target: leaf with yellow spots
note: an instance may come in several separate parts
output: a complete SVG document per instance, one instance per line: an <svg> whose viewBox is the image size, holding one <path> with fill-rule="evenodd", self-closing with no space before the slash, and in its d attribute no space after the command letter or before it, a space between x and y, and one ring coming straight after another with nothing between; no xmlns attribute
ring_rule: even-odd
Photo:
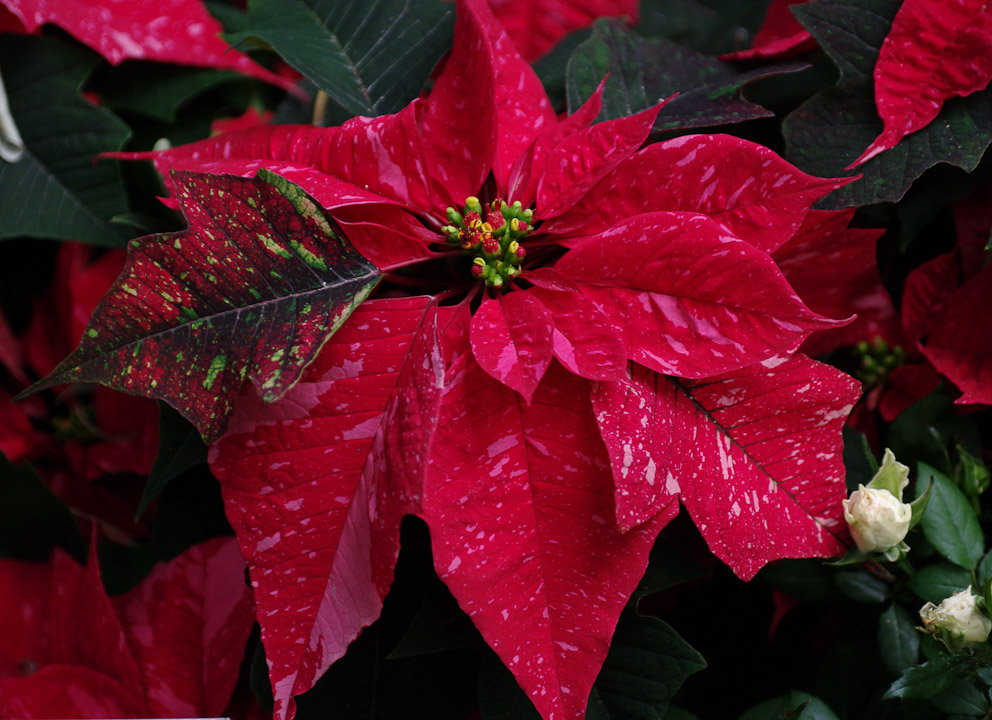
<svg viewBox="0 0 992 720"><path fill-rule="evenodd" d="M176 171L173 176L178 203L190 227L183 231L132 240L124 269L95 312L78 348L29 392L72 381L93 381L133 394L163 399L192 421L208 441L219 436L225 429L235 398L249 379L265 402L276 401L290 389L327 340L378 284L379 270L356 251L319 205L296 184L262 169L254 179Z"/></svg>

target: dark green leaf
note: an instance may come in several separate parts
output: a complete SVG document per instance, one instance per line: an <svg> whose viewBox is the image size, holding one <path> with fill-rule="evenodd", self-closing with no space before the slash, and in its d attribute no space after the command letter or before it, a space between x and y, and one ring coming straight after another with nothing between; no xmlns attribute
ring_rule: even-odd
<svg viewBox="0 0 992 720"><path fill-rule="evenodd" d="M102 246L123 245L129 235L107 223L111 217L127 210L117 161L93 162L97 153L120 150L130 134L128 128L108 110L92 105L78 93L100 58L84 48L51 38L4 35L0 48L0 61L11 113L26 147L17 162L0 161L0 239L20 236L76 240Z"/></svg>
<svg viewBox="0 0 992 720"><path fill-rule="evenodd" d="M583 29L568 34L551 50L545 54L534 63L534 69L545 89L554 108L558 111L563 111L567 108L566 91L566 69L568 59L579 45L587 40L591 34L591 29Z"/></svg>
<svg viewBox="0 0 992 720"><path fill-rule="evenodd" d="M511 672L502 664L494 653L486 653L479 673L478 696L479 707L483 720L541 720L541 716L534 707L524 691L519 687Z"/></svg>
<svg viewBox="0 0 992 720"><path fill-rule="evenodd" d="M740 716L739 720L766 720L770 718L787 718L791 720L838 720L836 715L824 702L804 692L798 691L792 691L787 695L769 700L751 708Z"/></svg>
<svg viewBox="0 0 992 720"><path fill-rule="evenodd" d="M916 664L919 656L920 632L916 629L913 617L901 606L894 604L888 607L880 616L878 630L878 645L884 663L889 670L897 674Z"/></svg>
<svg viewBox="0 0 992 720"><path fill-rule="evenodd" d="M803 602L816 602L826 599L836 592L834 582L834 573L820 561L800 560L780 560L768 565L760 571L760 577L778 590Z"/></svg>
<svg viewBox="0 0 992 720"><path fill-rule="evenodd" d="M40 562L46 560L55 547L61 547L82 562L86 556L86 545L67 507L55 496L28 465L14 466L0 452L0 557Z"/></svg>
<svg viewBox="0 0 992 720"><path fill-rule="evenodd" d="M664 716L663 720L701 720L698 716L678 706L669 706L669 707Z"/></svg>
<svg viewBox="0 0 992 720"><path fill-rule="evenodd" d="M877 603L884 602L890 595L888 583L859 567L858 569L838 571L835 577L835 582L840 591L853 600L864 603Z"/></svg>
<svg viewBox="0 0 992 720"><path fill-rule="evenodd" d="M867 486L878 470L878 462L874 455L868 447L865 435L845 425L843 430L844 448L844 462L846 474L848 493L855 491L859 485Z"/></svg>
<svg viewBox="0 0 992 720"><path fill-rule="evenodd" d="M272 713L274 705L271 684L269 680L268 668L262 643L258 641L250 669L250 686L261 707L268 713Z"/></svg>
<svg viewBox="0 0 992 720"><path fill-rule="evenodd" d="M419 93L434 66L450 45L454 19L454 4L433 0L411 3L406 0L378 0L372 4L358 0L250 0L247 26L243 31L225 36L232 44L251 38L260 38L343 107L357 115L375 116L398 111Z"/></svg>
<svg viewBox="0 0 992 720"><path fill-rule="evenodd" d="M950 163L969 171L974 170L992 139L992 89L947 101L937 118L927 127L903 139L896 147L851 170L845 170L873 141L883 127L874 102L873 70L880 49L902 0L821 0L792 8L794 13L838 66L841 77L837 84L810 99L786 118L782 125L787 147L786 157L806 172L823 177L852 176L861 173L864 177L826 196L817 207L832 209L899 200L923 172L939 162Z"/></svg>
<svg viewBox="0 0 992 720"><path fill-rule="evenodd" d="M979 583L983 585L992 579L992 551L990 551L984 555L977 568L977 576Z"/></svg>
<svg viewBox="0 0 992 720"><path fill-rule="evenodd" d="M457 602L443 583L436 581L428 589L420 608L400 640L387 656L389 660L408 658L451 650L484 648L485 644L471 620L459 607Z"/></svg>
<svg viewBox="0 0 992 720"><path fill-rule="evenodd" d="M663 131L725 125L770 116L771 112L742 98L741 89L751 80L778 73L797 71L807 67L799 62L741 72L729 64L703 55L664 38L646 40L632 33L621 21L602 19L595 22L592 36L576 48L569 60L566 72L566 92L570 113L574 111L591 96L603 78L609 75L603 91L603 109L598 117L600 121L634 114L678 93L662 110L654 126L654 131Z"/></svg>
<svg viewBox="0 0 992 720"><path fill-rule="evenodd" d="M945 713L953 713L966 716L984 716L990 708L989 703L980 691L964 679L959 678L954 680L946 690L930 698L930 702Z"/></svg>
<svg viewBox="0 0 992 720"><path fill-rule="evenodd" d="M642 0L640 10L640 21L637 27L638 32L645 36L651 37L659 35L688 46L701 53L714 54L739 50L749 47L767 6L767 0Z"/></svg>
<svg viewBox="0 0 992 720"><path fill-rule="evenodd" d="M909 580L907 584L910 589L925 601L938 604L944 599L955 593L968 587L971 583L971 574L966 570L953 564L941 562L936 564L926 566L914 574Z"/></svg>
<svg viewBox="0 0 992 720"><path fill-rule="evenodd" d="M903 412L893 423L887 437L887 445L903 463L911 467L921 460L946 473L952 472L952 465L946 445L951 440L960 442L976 453L981 446L979 434L972 419L957 412L952 401L945 391L938 389Z"/></svg>
<svg viewBox="0 0 992 720"><path fill-rule="evenodd" d="M603 705L613 720L660 720L671 700L687 678L706 667L705 659L668 625L657 618L641 616L629 609L624 611L616 630L608 657L596 681L595 688Z"/></svg>
<svg viewBox="0 0 992 720"><path fill-rule="evenodd" d="M296 697L298 705L296 720L430 720L464 718L474 706L478 664L475 652L455 651L391 660L386 657L405 631L424 598L424 582L437 583L431 564L428 533L422 521L407 518L402 527L402 548L391 590L385 599L380 619L369 627L350 645L346 654L329 668L311 690Z"/></svg>
<svg viewBox="0 0 992 720"><path fill-rule="evenodd" d="M970 657L959 655L946 655L917 666L907 669L900 678L893 682L885 693L884 698L929 699L949 688L957 677L962 666L970 661Z"/></svg>
<svg viewBox="0 0 992 720"><path fill-rule="evenodd" d="M928 505L920 524L927 538L940 554L952 562L968 570L974 570L984 554L984 538L973 508L965 495L950 478L921 461L918 466L916 488L918 494L924 492L932 476L934 484Z"/></svg>
<svg viewBox="0 0 992 720"><path fill-rule="evenodd" d="M46 378L33 386L28 392L72 381L96 381L126 392L162 399L181 411L209 441L221 435L242 386L250 380L263 400L273 402L290 389L326 341L376 285L380 272L354 249L335 224L301 188L275 174L262 170L252 179L185 172L173 173L177 199L191 225L186 231L132 240L126 266L97 308L78 348Z"/></svg>
<svg viewBox="0 0 992 720"><path fill-rule="evenodd" d="M124 111L145 116L164 123L175 122L179 109L196 96L221 84L237 81L245 81L244 76L233 72L210 69L165 65L160 63L132 61L115 68L105 74L98 89L104 106L116 112Z"/></svg>
<svg viewBox="0 0 992 720"><path fill-rule="evenodd" d="M644 576L631 598L632 603L647 595L665 590L683 583L709 575L711 571L708 567L690 557L671 542L660 536L651 551L648 566Z"/></svg>
<svg viewBox="0 0 992 720"><path fill-rule="evenodd" d="M156 459L146 484L135 517L140 517L151 502L159 496L170 480L191 467L207 460L207 449L195 427L167 404L159 401L159 447Z"/></svg>

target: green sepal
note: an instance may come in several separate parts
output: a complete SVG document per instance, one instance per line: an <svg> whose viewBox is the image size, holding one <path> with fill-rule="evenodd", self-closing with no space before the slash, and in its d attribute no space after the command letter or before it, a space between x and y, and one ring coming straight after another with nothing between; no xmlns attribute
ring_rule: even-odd
<svg viewBox="0 0 992 720"><path fill-rule="evenodd" d="M853 545L852 548L840 559L826 563L826 565L838 567L860 564L871 559L871 554L865 553Z"/></svg>
<svg viewBox="0 0 992 720"><path fill-rule="evenodd" d="M877 490L886 490L901 501L904 488L909 484L908 476L910 471L909 467L897 461L893 452L887 448L881 465L866 488Z"/></svg>
<svg viewBox="0 0 992 720"><path fill-rule="evenodd" d="M871 449L869 445L867 437L864 433L860 433L860 440L863 452L874 477L879 472L880 466L877 459ZM886 453L890 452L887 448Z"/></svg>
<svg viewBox="0 0 992 720"><path fill-rule="evenodd" d="M986 616L990 615L992 612L992 577L989 577L984 584L981 598L984 604L983 610Z"/></svg>
<svg viewBox="0 0 992 720"><path fill-rule="evenodd" d="M934 480L932 476L930 482L926 490L917 498L909 504L912 511L909 529L911 529L919 523L928 504L930 499L934 484Z"/></svg>
<svg viewBox="0 0 992 720"><path fill-rule="evenodd" d="M969 497L975 498L982 494L990 486L990 471L984 464L965 449L962 445L958 444L957 449L961 464L958 470L957 483Z"/></svg>

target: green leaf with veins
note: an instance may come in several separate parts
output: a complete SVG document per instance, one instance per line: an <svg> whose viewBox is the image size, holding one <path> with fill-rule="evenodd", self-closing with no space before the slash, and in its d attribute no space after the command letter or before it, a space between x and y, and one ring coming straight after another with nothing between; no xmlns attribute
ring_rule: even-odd
<svg viewBox="0 0 992 720"><path fill-rule="evenodd" d="M602 121L634 114L676 94L661 111L654 126L654 132L718 126L771 116L772 112L743 98L742 89L748 82L775 74L800 71L808 66L802 63L788 63L741 72L730 65L664 38L646 39L640 37L615 20L598 20L589 39L579 45L569 58L566 74L566 91L569 110L573 112L592 95L603 78L609 76L603 90L603 108L597 120Z"/></svg>
<svg viewBox="0 0 992 720"><path fill-rule="evenodd" d="M98 153L121 150L131 131L112 113L81 98L80 89L100 60L92 51L53 38L5 35L0 44L0 66L11 114L26 147L16 162L0 161L0 239L23 236L39 238L70 239L102 246L123 245L129 237L107 223L110 218L128 210L117 161L93 162Z"/></svg>
<svg viewBox="0 0 992 720"><path fill-rule="evenodd" d="M417 96L435 65L450 45L454 20L454 4L436 0L411 3L407 0L379 0L369 3L361 0L251 0L245 29L224 36L232 44L257 38L267 44L344 108L356 115L375 116L396 112Z"/></svg>

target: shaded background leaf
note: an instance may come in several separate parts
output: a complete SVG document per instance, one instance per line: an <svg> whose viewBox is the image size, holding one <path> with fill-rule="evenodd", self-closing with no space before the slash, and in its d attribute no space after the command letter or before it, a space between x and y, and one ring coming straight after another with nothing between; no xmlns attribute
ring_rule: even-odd
<svg viewBox="0 0 992 720"><path fill-rule="evenodd" d="M785 118L782 127L786 142L786 158L807 172L831 178L863 173L863 177L826 197L816 207L832 209L900 200L915 180L936 163L948 163L971 171L975 169L992 139L992 91L988 90L948 101L933 123L852 171L844 170L880 134L883 125L875 107L873 71L880 49L901 1L897 0L822 0L793 8L794 13L841 70L839 83L814 96Z"/></svg>
<svg viewBox="0 0 992 720"><path fill-rule="evenodd" d="M603 108L597 120L611 119L636 113L678 93L662 110L655 123L654 130L659 131L718 126L771 116L771 112L744 99L740 92L748 82L774 74L802 70L807 65L793 63L742 71L715 58L706 56L663 37L643 39L615 20L598 20L589 39L579 45L569 59L566 72L566 89L569 111L574 112L591 96L602 79L609 75L603 91Z"/></svg>
<svg viewBox="0 0 992 720"><path fill-rule="evenodd" d="M110 218L127 210L117 161L93 162L97 153L120 150L130 134L126 125L110 112L81 98L80 89L99 61L99 57L88 50L53 38L34 38L4 35L0 48L0 64L12 115L27 148L17 163L0 159L0 239L20 236L76 240L102 246L123 245L128 235L108 224Z"/></svg>

